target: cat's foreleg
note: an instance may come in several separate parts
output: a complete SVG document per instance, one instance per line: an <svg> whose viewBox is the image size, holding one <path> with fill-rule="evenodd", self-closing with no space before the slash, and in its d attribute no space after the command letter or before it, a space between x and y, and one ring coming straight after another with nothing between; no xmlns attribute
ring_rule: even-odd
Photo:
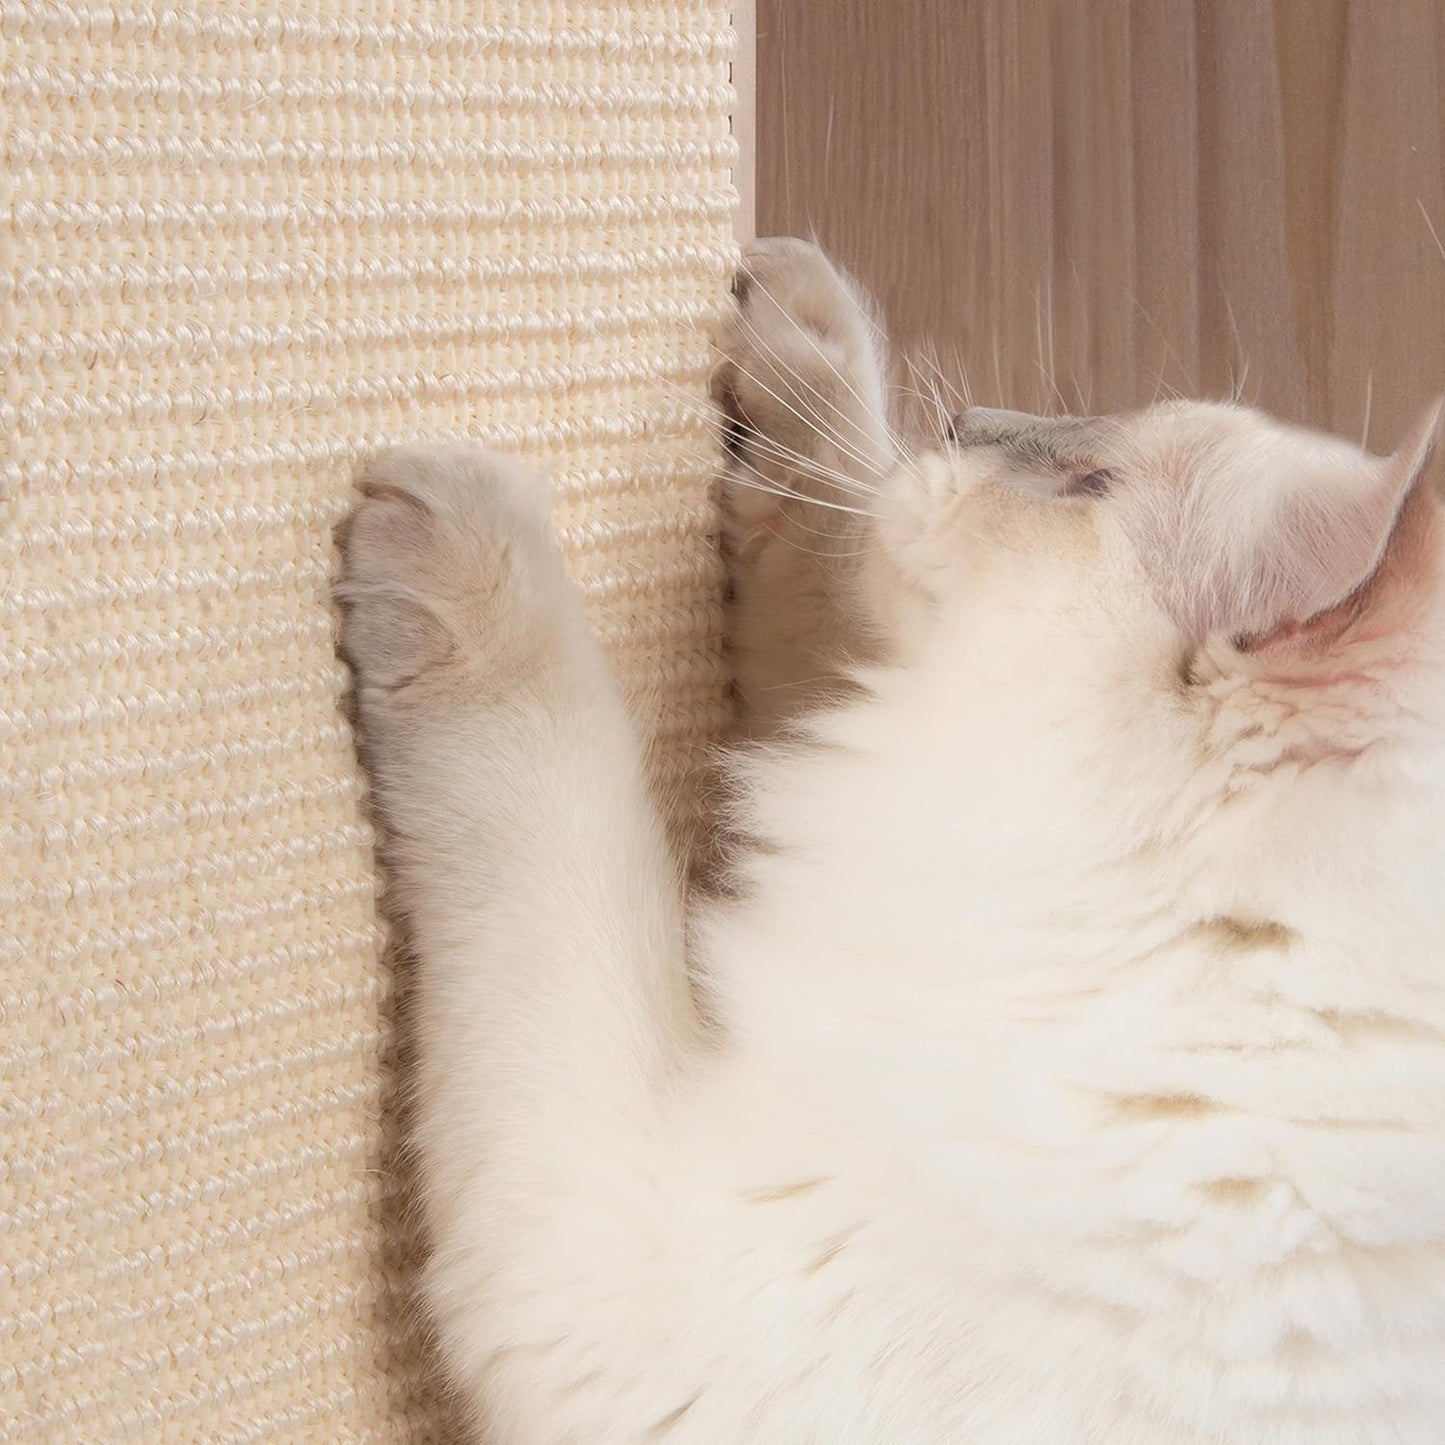
<svg viewBox="0 0 1445 1445"><path fill-rule="evenodd" d="M881 335L857 291L815 246L795 239L755 241L745 255L735 286L737 306L722 330L713 390L731 419L732 461L724 482L724 524L730 579L728 638L743 730L760 738L835 690L839 661L867 655L870 641L857 624L848 593L875 503L896 462L894 443L888 424Z"/></svg>
<svg viewBox="0 0 1445 1445"><path fill-rule="evenodd" d="M345 539L343 645L355 672L359 720L387 844L388 894L417 958L415 1111L421 1187L433 1248L427 1293L454 1377L482 1393L513 1390L520 1413L535 1407L523 1396L545 1382L562 1290L537 1287L538 1258L584 1287L614 1246L603 1239L580 1240L575 1222L609 1219L615 1190L635 1189L651 1168L658 1104L696 1039L696 1019L684 970L680 876L644 781L641 746L548 534L542 484L509 459L459 446L395 451L371 465ZM586 1264L568 1264L569 1239Z"/></svg>

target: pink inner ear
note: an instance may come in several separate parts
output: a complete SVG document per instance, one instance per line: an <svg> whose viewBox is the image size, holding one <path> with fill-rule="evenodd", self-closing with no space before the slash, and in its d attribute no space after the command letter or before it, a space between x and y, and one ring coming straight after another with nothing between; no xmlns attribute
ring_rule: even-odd
<svg viewBox="0 0 1445 1445"><path fill-rule="evenodd" d="M1243 649L1257 655L1322 651L1346 639L1358 643L1393 635L1408 626L1435 575L1439 542L1437 509L1426 480L1441 412L1439 403L1418 423L1402 446L1380 466L1371 486L1354 494L1342 505L1328 494L1311 500L1309 512L1298 512L1282 530L1283 574L1294 585L1281 588L1282 620L1269 631L1246 640Z"/></svg>

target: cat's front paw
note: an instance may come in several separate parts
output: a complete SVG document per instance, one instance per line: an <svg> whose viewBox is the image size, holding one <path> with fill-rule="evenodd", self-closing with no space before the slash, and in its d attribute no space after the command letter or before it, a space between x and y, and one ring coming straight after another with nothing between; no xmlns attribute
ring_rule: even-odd
<svg viewBox="0 0 1445 1445"><path fill-rule="evenodd" d="M548 532L548 492L543 482L514 460L465 444L397 448L372 461L359 480L361 499L339 536L344 566L335 591L342 610L341 648L352 667L363 709L376 700L413 697L433 701L509 684L546 650L548 635L571 600L561 564Z"/></svg>
<svg viewBox="0 0 1445 1445"><path fill-rule="evenodd" d="M807 460L830 442L849 448L882 422L883 392L876 328L859 293L817 246L790 237L754 241L746 250L735 281L736 308L722 329L717 347L723 356L713 376L713 394L740 430L743 443L756 436L765 455L773 442L776 454Z"/></svg>

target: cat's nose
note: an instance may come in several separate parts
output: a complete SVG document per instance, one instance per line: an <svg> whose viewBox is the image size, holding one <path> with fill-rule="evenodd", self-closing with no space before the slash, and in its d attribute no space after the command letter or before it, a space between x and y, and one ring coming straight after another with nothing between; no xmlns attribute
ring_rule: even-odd
<svg viewBox="0 0 1445 1445"><path fill-rule="evenodd" d="M980 445L1039 427L1043 419L1035 415L1012 410L978 407L968 407L954 416L946 431L946 439L962 445Z"/></svg>

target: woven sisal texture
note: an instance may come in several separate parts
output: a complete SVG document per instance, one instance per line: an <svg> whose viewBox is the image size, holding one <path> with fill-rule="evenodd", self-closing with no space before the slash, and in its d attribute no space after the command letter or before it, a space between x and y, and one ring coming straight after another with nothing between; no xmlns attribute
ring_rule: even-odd
<svg viewBox="0 0 1445 1445"><path fill-rule="evenodd" d="M556 468L560 533L602 633L657 736L664 781L686 779L721 710L717 574L708 543L707 333L724 304L732 254L727 9L713 0L315 0L311 3L0 0L0 1284L0 1440L416 1440L446 1436L414 1317L390 1076L392 1002L362 782L340 706L347 680L333 653L332 538L359 457L392 441L469 433Z"/></svg>

